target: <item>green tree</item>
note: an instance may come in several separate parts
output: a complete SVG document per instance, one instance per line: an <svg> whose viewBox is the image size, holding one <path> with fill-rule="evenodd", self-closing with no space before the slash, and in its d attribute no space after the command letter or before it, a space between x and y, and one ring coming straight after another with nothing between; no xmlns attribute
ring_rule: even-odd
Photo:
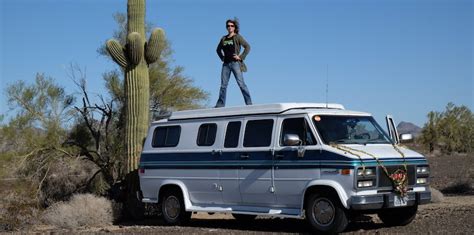
<svg viewBox="0 0 474 235"><path fill-rule="evenodd" d="M11 130L3 133L11 134L11 140L16 139L24 143L23 151L34 148L49 147L56 147L60 146L67 132L68 124L70 124L71 116L73 112L72 107L74 103L74 96L66 93L65 89L55 84L53 79L42 74L37 74L35 80L35 84L27 84L23 81L19 81L6 87L6 91L10 112L16 114L4 128Z"/></svg>
<svg viewBox="0 0 474 235"><path fill-rule="evenodd" d="M430 111L427 116L428 117L428 121L424 126L422 130L421 135L419 138L420 143L424 146L426 147L429 152L433 152L438 141L438 132L437 128L440 114L437 112Z"/></svg>
<svg viewBox="0 0 474 235"><path fill-rule="evenodd" d="M448 103L444 112L430 112L428 115L428 121L424 126L420 138L420 142L431 152L437 148L444 153L461 152L472 152L474 147L474 115L467 106L457 106L452 103Z"/></svg>

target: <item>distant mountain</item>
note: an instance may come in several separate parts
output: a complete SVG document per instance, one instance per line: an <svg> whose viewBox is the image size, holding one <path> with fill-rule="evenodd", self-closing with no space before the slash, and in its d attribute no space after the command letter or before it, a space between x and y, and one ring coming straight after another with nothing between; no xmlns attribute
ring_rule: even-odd
<svg viewBox="0 0 474 235"><path fill-rule="evenodd" d="M404 134L408 133L413 135L415 137L419 136L421 132L422 128L421 128L414 124L409 122L403 122L403 121L398 124L397 129L399 133L400 134Z"/></svg>

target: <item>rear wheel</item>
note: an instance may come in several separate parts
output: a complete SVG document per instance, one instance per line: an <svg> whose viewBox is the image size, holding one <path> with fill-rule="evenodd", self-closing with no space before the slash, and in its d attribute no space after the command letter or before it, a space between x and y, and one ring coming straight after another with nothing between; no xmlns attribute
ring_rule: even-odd
<svg viewBox="0 0 474 235"><path fill-rule="evenodd" d="M185 209L184 201L180 190L169 190L164 192L162 198L161 202L161 206L162 214L163 218L168 225L180 225L188 222L191 216L191 212L186 212Z"/></svg>
<svg viewBox="0 0 474 235"><path fill-rule="evenodd" d="M417 205L414 206L406 207L399 208L387 209L378 213L378 217L383 221L383 223L389 226L402 226L406 225L410 223L415 219L417 211Z"/></svg>
<svg viewBox="0 0 474 235"><path fill-rule="evenodd" d="M338 233L343 231L347 226L349 222L347 212L340 202L336 195L314 194L309 197L305 207L306 218L316 232L329 233Z"/></svg>
<svg viewBox="0 0 474 235"><path fill-rule="evenodd" d="M257 216L257 215L240 214L234 214L233 212L232 216L237 220L244 222L249 222L254 220Z"/></svg>

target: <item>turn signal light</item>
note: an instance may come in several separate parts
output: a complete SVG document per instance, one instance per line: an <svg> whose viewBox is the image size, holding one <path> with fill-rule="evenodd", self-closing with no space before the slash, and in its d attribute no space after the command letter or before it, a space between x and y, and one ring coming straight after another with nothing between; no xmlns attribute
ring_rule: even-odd
<svg viewBox="0 0 474 235"><path fill-rule="evenodd" d="M350 169L341 169L341 175L350 175L351 171Z"/></svg>

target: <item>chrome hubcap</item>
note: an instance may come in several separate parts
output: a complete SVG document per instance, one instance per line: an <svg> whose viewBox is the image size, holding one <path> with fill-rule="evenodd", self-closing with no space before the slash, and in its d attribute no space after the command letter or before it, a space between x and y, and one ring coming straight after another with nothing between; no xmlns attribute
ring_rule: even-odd
<svg viewBox="0 0 474 235"><path fill-rule="evenodd" d="M168 196L170 197L166 198L165 203L164 201L165 212L168 217L172 219L176 219L179 215L180 209L180 204L178 198L177 198L174 196Z"/></svg>
<svg viewBox="0 0 474 235"><path fill-rule="evenodd" d="M316 222L317 223L322 226L326 226L332 223L334 219L335 213L335 209L331 201L328 200L324 198L320 198L315 201L313 205L313 217Z"/></svg>

